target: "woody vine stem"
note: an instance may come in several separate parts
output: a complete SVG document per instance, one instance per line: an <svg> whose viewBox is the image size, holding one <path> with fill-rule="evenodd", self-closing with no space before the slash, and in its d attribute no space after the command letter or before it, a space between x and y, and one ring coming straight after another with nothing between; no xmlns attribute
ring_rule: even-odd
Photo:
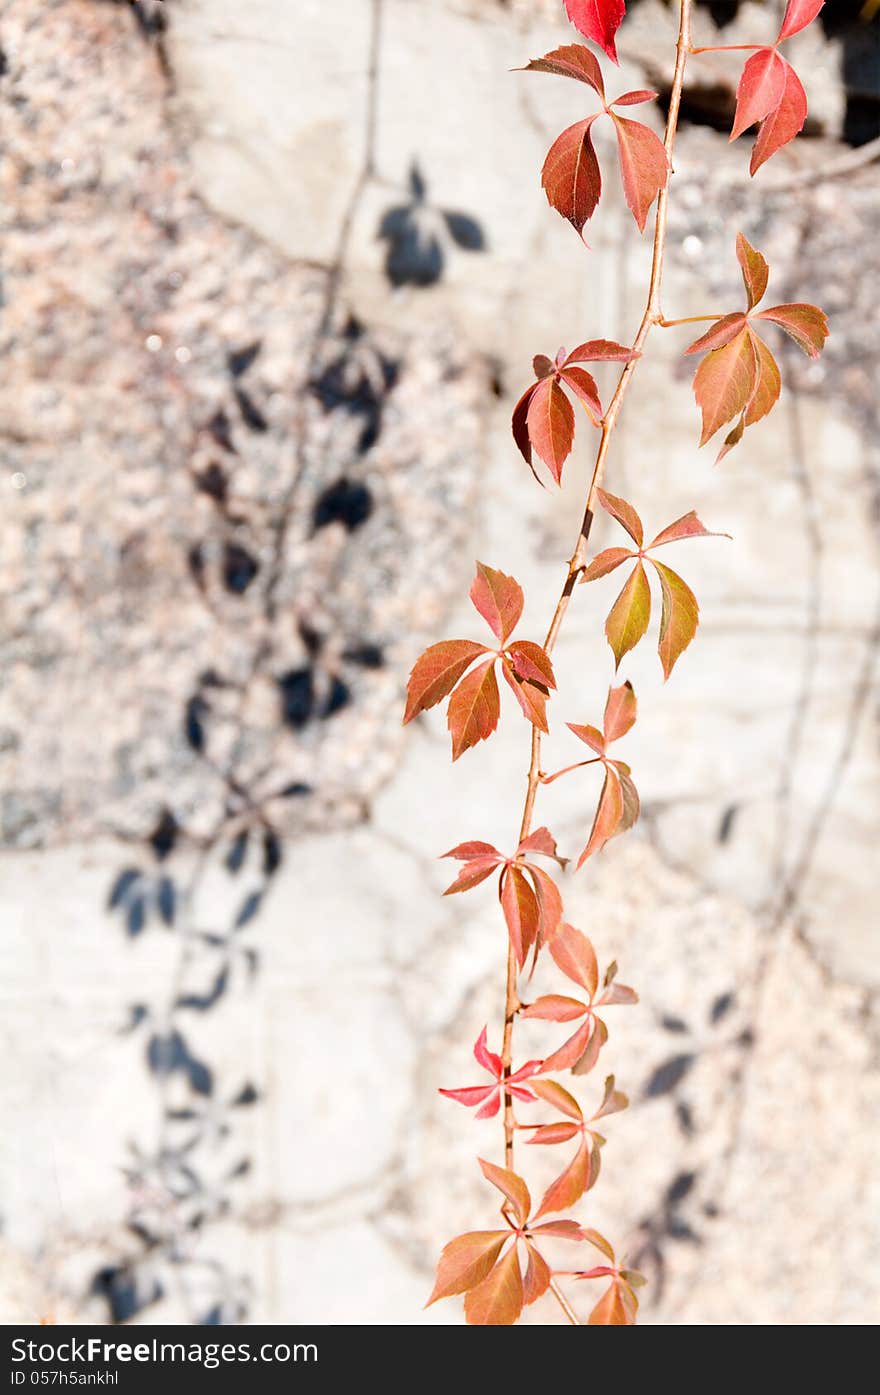
<svg viewBox="0 0 880 1395"><path fill-rule="evenodd" d="M544 645L547 655L553 652L575 586L584 567L592 524L595 493L601 482L615 426L638 360L635 356L622 369L617 386L603 419L600 440L589 488L582 522L563 588L556 605ZM633 345L634 354L640 355L651 329L662 322L661 303L662 274L667 233L669 185L659 193L656 212L651 272L646 308ZM680 19L675 66L666 126L664 144L672 175L672 160L690 40L691 0L680 0ZM514 1024L520 1005L517 988L519 966L513 947L508 946L504 1035L501 1054L505 1079L511 1074ZM541 774L542 732L533 724L527 785L519 836L520 843L529 835ZM514 1168L514 1138L516 1127L512 1094L505 1089L503 1115L505 1167ZM580 1325L580 1321L554 1280L549 1287L572 1324Z"/></svg>

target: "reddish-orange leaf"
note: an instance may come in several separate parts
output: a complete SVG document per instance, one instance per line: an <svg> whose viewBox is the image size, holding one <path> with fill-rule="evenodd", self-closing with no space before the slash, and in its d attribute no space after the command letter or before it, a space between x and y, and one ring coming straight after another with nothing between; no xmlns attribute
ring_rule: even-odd
<svg viewBox="0 0 880 1395"><path fill-rule="evenodd" d="M588 1017L578 1029L554 1052L543 1061L543 1071L572 1070L589 1049L589 1044L595 1035L593 1017ZM600 1019L595 1019L597 1024Z"/></svg>
<svg viewBox="0 0 880 1395"><path fill-rule="evenodd" d="M519 1260L515 1244L506 1253L482 1282L467 1293L464 1304L465 1317L468 1324L481 1325L512 1325L517 1321L522 1310L524 1298Z"/></svg>
<svg viewBox="0 0 880 1395"><path fill-rule="evenodd" d="M584 725L567 723L568 728L580 739L599 755L604 755L606 744L606 739L595 727L589 724Z"/></svg>
<svg viewBox="0 0 880 1395"><path fill-rule="evenodd" d="M502 645L506 643L521 616L524 600L522 589L512 577L478 562L476 566L476 575L470 590L470 599L477 610L486 621Z"/></svg>
<svg viewBox="0 0 880 1395"><path fill-rule="evenodd" d="M581 367L572 366L560 370L561 379L575 394L585 406L592 421L598 425L601 420L603 411L597 385L591 374Z"/></svg>
<svg viewBox="0 0 880 1395"><path fill-rule="evenodd" d="M544 943L548 942L556 930L563 915L563 904L561 895L552 877L539 867L529 866L529 874L534 882L539 908L539 942Z"/></svg>
<svg viewBox="0 0 880 1395"><path fill-rule="evenodd" d="M518 677L506 660L503 667L504 678L513 692L526 719L541 731L547 733L549 729L546 716L546 705L549 694L545 686L524 680Z"/></svg>
<svg viewBox="0 0 880 1395"><path fill-rule="evenodd" d="M604 713L604 733L606 742L610 743L620 738L628 732L636 721L637 713L637 701L631 683L628 681L616 688L610 686Z"/></svg>
<svg viewBox="0 0 880 1395"><path fill-rule="evenodd" d="M596 489L596 495L604 510L610 514L625 530L633 539L637 547L641 547L644 535L642 521L633 506L626 501L601 489Z"/></svg>
<svg viewBox="0 0 880 1395"><path fill-rule="evenodd" d="M621 1294L621 1286L616 1278L592 1310L588 1319L588 1325L632 1325L635 1316L630 1316Z"/></svg>
<svg viewBox="0 0 880 1395"><path fill-rule="evenodd" d="M512 432L516 446L538 479L532 461L532 454L531 443L528 430L528 409L538 384L534 382L523 394L515 406L512 418Z"/></svg>
<svg viewBox="0 0 880 1395"><path fill-rule="evenodd" d="M601 176L599 164L592 144L591 127L596 117L592 116L581 121L563 131L550 148L542 168L542 184L549 203L582 235L583 228L593 213L601 195Z"/></svg>
<svg viewBox="0 0 880 1395"><path fill-rule="evenodd" d="M616 63L618 62L615 43L615 34L625 14L625 0L565 0L565 8L569 19L582 34L595 43Z"/></svg>
<svg viewBox="0 0 880 1395"><path fill-rule="evenodd" d="M694 394L702 413L702 431L700 445L704 445L721 426L744 410L752 395L756 378L756 362L748 331L743 329L734 339L722 347L710 351L700 363L694 378Z"/></svg>
<svg viewBox="0 0 880 1395"><path fill-rule="evenodd" d="M617 135L620 166L625 198L639 228L643 232L651 204L666 184L668 176L668 161L664 145L657 135L646 125L611 113Z"/></svg>
<svg viewBox="0 0 880 1395"><path fill-rule="evenodd" d="M588 842L577 863L578 869L592 855L600 850L604 845L617 831L623 815L623 803L620 783L615 773L606 768L605 777L593 824Z"/></svg>
<svg viewBox="0 0 880 1395"><path fill-rule="evenodd" d="M579 930L567 923L563 923L549 942L550 953L558 967L568 978L582 986L592 998L598 986L598 966L595 951L589 939Z"/></svg>
<svg viewBox="0 0 880 1395"><path fill-rule="evenodd" d="M536 1126L527 1140L528 1145L547 1146L558 1145L571 1140L582 1132L581 1126L572 1122L559 1121L551 1124Z"/></svg>
<svg viewBox="0 0 880 1395"><path fill-rule="evenodd" d="M524 1305L528 1306L533 1303L545 1293L549 1286L552 1276L550 1268L537 1249L531 1244L527 1242L527 1264L524 1282Z"/></svg>
<svg viewBox="0 0 880 1395"><path fill-rule="evenodd" d="M500 888L500 899L512 946L519 965L523 964L538 934L539 909L536 895L521 869L512 865L503 871Z"/></svg>
<svg viewBox="0 0 880 1395"><path fill-rule="evenodd" d="M594 1028L581 1053L571 1066L572 1074L580 1076L589 1073L595 1068L601 1051L608 1039L608 1030L602 1018L594 1018ZM550 1069L549 1065L545 1061L545 1068Z"/></svg>
<svg viewBox="0 0 880 1395"><path fill-rule="evenodd" d="M531 1087L537 1096L557 1109L569 1118L578 1122L584 1121L582 1111L576 1099L556 1081L540 1078L531 1082Z"/></svg>
<svg viewBox="0 0 880 1395"><path fill-rule="evenodd" d="M612 762L617 771L620 782L623 801L623 812L619 831L622 833L629 830L636 823L640 812L640 799L635 785L631 777L630 768L622 761L616 760Z"/></svg>
<svg viewBox="0 0 880 1395"><path fill-rule="evenodd" d="M565 859L559 858L556 841L549 829L544 825L533 831L520 842L517 851L518 855L528 852L534 852L555 859L561 866L565 866Z"/></svg>
<svg viewBox="0 0 880 1395"><path fill-rule="evenodd" d="M562 468L571 450L575 429L574 412L570 402L559 384L554 379L545 379L538 383L528 408L527 423L532 448L548 467L557 483L561 480Z"/></svg>
<svg viewBox="0 0 880 1395"><path fill-rule="evenodd" d="M635 554L624 548L617 547L604 550L597 554L592 561L584 570L581 577L582 582L592 581L610 573Z"/></svg>
<svg viewBox="0 0 880 1395"><path fill-rule="evenodd" d="M736 312L724 316L717 320L710 330L701 336L684 350L686 355L699 354L721 347L731 342L746 326L747 322L746 315L740 312Z"/></svg>
<svg viewBox="0 0 880 1395"><path fill-rule="evenodd" d="M445 858L451 858L461 861L469 861L475 858L492 857L502 861L502 856L494 846L480 840L472 840L461 843L441 856Z"/></svg>
<svg viewBox="0 0 880 1395"><path fill-rule="evenodd" d="M421 655L412 668L407 685L407 702L403 722L408 723L420 712L433 706L449 694L466 670L476 658L488 652L486 646L465 640L451 640L432 645Z"/></svg>
<svg viewBox="0 0 880 1395"><path fill-rule="evenodd" d="M559 1022L568 1022L582 1017L587 1009L585 1004L577 999L555 994L543 995L521 1010L520 1017Z"/></svg>
<svg viewBox="0 0 880 1395"><path fill-rule="evenodd" d="M825 0L788 0L777 42L781 41L800 31L811 23L823 8Z"/></svg>
<svg viewBox="0 0 880 1395"><path fill-rule="evenodd" d="M756 386L745 412L744 419L744 426L753 424L764 417L774 406L779 397L781 389L781 378L779 368L774 357L769 348L759 336L752 333L752 344L757 357L758 367L758 376Z"/></svg>
<svg viewBox="0 0 880 1395"><path fill-rule="evenodd" d="M458 1236L444 1247L438 1263L435 1286L425 1306L429 1306L439 1299L467 1291L481 1282L493 1268L505 1242L511 1236L508 1230L471 1232Z"/></svg>
<svg viewBox="0 0 880 1395"><path fill-rule="evenodd" d="M612 1074L605 1079L603 1100L599 1108L591 1117L591 1122L626 1109L629 1103L628 1097L622 1092L615 1089L615 1078Z"/></svg>
<svg viewBox="0 0 880 1395"><path fill-rule="evenodd" d="M754 175L763 163L797 135L803 127L807 113L807 101L806 94L795 71L785 60L781 60L784 68L785 82L783 93L780 103L760 124L750 160L750 175Z"/></svg>
<svg viewBox="0 0 880 1395"><path fill-rule="evenodd" d="M497 869L501 860L497 855L493 857L481 857L471 860L459 873L456 880L445 890L444 895L454 894L466 891L476 886L493 874Z"/></svg>
<svg viewBox="0 0 880 1395"><path fill-rule="evenodd" d="M452 760L458 759L463 752L482 740L487 739L496 729L500 713L500 702L498 686L494 670L495 656L480 664L460 682L450 698L447 711L447 725L452 737Z"/></svg>
<svg viewBox="0 0 880 1395"><path fill-rule="evenodd" d="M649 586L643 563L639 560L616 600L606 620L605 633L614 654L617 668L625 654L635 647L647 630L651 612L651 599Z"/></svg>
<svg viewBox="0 0 880 1395"><path fill-rule="evenodd" d="M599 339L584 342L571 351L564 360L561 367L566 368L573 363L582 362L608 361L627 362L638 356L633 350L614 341Z"/></svg>
<svg viewBox="0 0 880 1395"><path fill-rule="evenodd" d="M690 511L659 532L648 545L649 550L661 545L694 537L719 536L729 537L731 535L707 530L698 517L695 511Z"/></svg>
<svg viewBox="0 0 880 1395"><path fill-rule="evenodd" d="M547 1189L535 1214L535 1220L548 1213L567 1210L577 1202L587 1188L590 1174L590 1148L583 1138L572 1161Z"/></svg>
<svg viewBox="0 0 880 1395"><path fill-rule="evenodd" d="M818 307L808 304L784 304L757 313L755 318L773 321L786 331L809 357L817 358L822 349L829 332L826 315Z"/></svg>
<svg viewBox="0 0 880 1395"><path fill-rule="evenodd" d="M520 678L541 684L552 689L556 687L553 669L550 658L541 646L530 641L515 640L507 648L515 671Z"/></svg>
<svg viewBox="0 0 880 1395"><path fill-rule="evenodd" d="M527 64L524 70L544 72L564 76L587 83L598 93L604 104L605 98L604 81L599 63L591 51L581 44L571 44L562 46Z"/></svg>
<svg viewBox="0 0 880 1395"><path fill-rule="evenodd" d="M762 120L777 108L782 99L785 86L785 63L775 50L769 47L760 49L750 56L743 69L737 89L737 105L730 140L734 140L748 127Z"/></svg>
<svg viewBox="0 0 880 1395"><path fill-rule="evenodd" d="M484 1175L509 1201L520 1225L525 1225L531 1210L531 1198L527 1185L519 1175L508 1169L497 1166L483 1159L477 1159Z"/></svg>
<svg viewBox="0 0 880 1395"><path fill-rule="evenodd" d="M769 277L769 267L764 257L752 247L741 232L737 234L736 247L736 254L742 268L742 272L750 310L759 303L766 291Z"/></svg>
<svg viewBox="0 0 880 1395"><path fill-rule="evenodd" d="M614 99L608 104L611 106L617 106L622 105L626 106L646 103L657 98L659 94L653 90L640 89L628 91Z"/></svg>
<svg viewBox="0 0 880 1395"><path fill-rule="evenodd" d="M669 568L651 558L660 580L662 595L662 608L658 650L665 678L669 677L678 658L691 642L696 633L699 617L699 609L696 597L680 576Z"/></svg>

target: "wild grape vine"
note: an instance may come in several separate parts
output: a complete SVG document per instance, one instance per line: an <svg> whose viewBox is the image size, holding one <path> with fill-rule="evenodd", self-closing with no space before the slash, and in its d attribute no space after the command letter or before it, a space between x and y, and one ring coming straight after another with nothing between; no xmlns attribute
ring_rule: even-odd
<svg viewBox="0 0 880 1395"><path fill-rule="evenodd" d="M479 839L463 842L444 855L463 864L446 894L465 893L494 878L508 937L505 1014L498 1053L483 1029L473 1051L488 1081L440 1092L486 1119L502 1114L503 1165L479 1158L483 1175L502 1195L500 1227L458 1235L442 1251L430 1301L463 1293L466 1320L473 1324L513 1325L526 1307L550 1292L572 1324L582 1323L561 1281L602 1280L604 1290L585 1321L592 1326L634 1324L642 1276L627 1267L603 1234L566 1215L597 1182L604 1139L596 1125L628 1104L611 1075L586 1107L551 1073L580 1078L595 1069L608 1036L605 1009L637 1002L635 990L617 983L615 963L600 977L596 953L587 935L566 921L562 896L552 868L566 865L547 826L532 827L538 792L566 774L594 767L601 778L595 812L577 868L636 823L640 801L629 765L615 753L638 715L631 683L610 684L600 724L567 722L570 733L591 753L549 775L542 766L542 739L549 731L547 705L557 695L552 654L575 587L631 567L604 623L616 670L650 627L653 577L660 597L658 653L666 680L697 632L700 608L691 588L658 550L710 534L693 510L663 527L646 543L642 519L632 504L602 488L613 432L651 329L713 320L712 326L683 352L700 356L693 388L702 417L701 446L732 422L718 454L719 461L771 410L781 391L780 369L757 327L778 326L809 356L818 356L829 332L824 314L802 302L759 309L768 285L769 266L741 232L735 242L747 299L746 309L669 321L661 310L670 175L687 60L709 49L691 46L691 0L679 0L679 31L665 137L619 111L653 101L657 94L636 89L608 101L601 63L583 43L564 45L527 64L524 71L565 76L591 88L602 108L571 125L552 144L541 173L548 202L580 235L600 202L603 176L592 141L592 125L603 116L614 124L624 197L641 232L656 201L652 263L644 313L631 346L600 338L533 359L534 378L513 409L514 444L541 483L541 465L558 485L574 441L577 403L600 434L583 519L544 643L513 637L523 609L523 592L512 576L479 562L469 596L494 641L450 640L432 645L416 661L409 678L405 722L446 699L453 761L495 732L500 716L499 671L531 728L530 761L518 838L509 854ZM801 131L806 115L805 89L778 46L814 20L825 0L788 0L777 38L752 50L740 77L731 139L757 124L750 174ZM617 63L616 32L625 14L624 0L565 0L566 14L581 34ZM572 1146L574 1151L536 1206L513 1158L515 1138L527 1132L530 1145ZM569 1035L548 1057L513 1064L514 1027L534 1019L560 1024ZM543 951L582 995L551 993L528 1002L521 996ZM619 525L628 540L587 557L595 507L599 506ZM579 1257L586 1243L602 1260L562 1270L551 1266L544 1247L559 1241L570 1242ZM584 364L610 361L622 364L616 388L604 409L595 380ZM523 1120L520 1109L538 1106L539 1118Z"/></svg>

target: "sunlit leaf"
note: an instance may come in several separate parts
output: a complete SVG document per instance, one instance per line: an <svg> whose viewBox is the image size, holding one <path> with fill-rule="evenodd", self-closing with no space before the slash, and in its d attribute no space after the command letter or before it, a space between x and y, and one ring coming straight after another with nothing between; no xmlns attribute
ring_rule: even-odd
<svg viewBox="0 0 880 1395"><path fill-rule="evenodd" d="M625 199L640 230L644 229L650 207L659 193L666 185L669 169L668 160L663 143L652 129L642 123L627 119L612 113L618 144L619 159Z"/></svg>
<svg viewBox="0 0 880 1395"><path fill-rule="evenodd" d="M535 1220L548 1213L570 1209L581 1197L587 1188L590 1172L590 1149L586 1141L582 1139L573 1159L565 1169L548 1187L535 1214Z"/></svg>
<svg viewBox="0 0 880 1395"><path fill-rule="evenodd" d="M471 663L478 657L488 652L486 646L466 640L451 640L430 646L415 663L410 674L407 687L407 704L403 720L405 724L412 720L418 713L432 707L449 694Z"/></svg>
<svg viewBox="0 0 880 1395"><path fill-rule="evenodd" d="M497 1166L483 1159L477 1159L484 1175L510 1202L519 1224L525 1225L531 1210L531 1198L527 1185L519 1175L508 1169Z"/></svg>
<svg viewBox="0 0 880 1395"><path fill-rule="evenodd" d="M613 495L601 489L596 489L596 496L604 510L610 514L621 525L634 541L638 549L642 546L644 534L642 521L633 506L623 499Z"/></svg>
<svg viewBox="0 0 880 1395"><path fill-rule="evenodd" d="M616 63L618 62L615 41L615 35L625 14L625 0L565 0L565 8L569 19L582 34L595 43Z"/></svg>
<svg viewBox="0 0 880 1395"><path fill-rule="evenodd" d="M542 169L542 184L549 203L581 234L586 223L592 215L600 198L602 185L600 168L592 142L591 127L597 117L591 116L571 126L561 133L549 150Z"/></svg>
<svg viewBox="0 0 880 1395"><path fill-rule="evenodd" d="M693 639L697 629L699 617L699 609L696 597L680 576L669 568L652 558L652 563L656 570L661 584L662 604L659 645L658 649L665 677L668 679L677 660Z"/></svg>
<svg viewBox="0 0 880 1395"><path fill-rule="evenodd" d="M486 621L501 644L505 645L521 616L524 602L522 589L514 579L497 570L478 562L475 577L470 590L470 599L477 610Z"/></svg>
<svg viewBox="0 0 880 1395"><path fill-rule="evenodd" d="M504 1244L511 1234L508 1230L470 1232L457 1237L445 1246L438 1261L435 1286L425 1307L442 1298L465 1292L484 1280L494 1266Z"/></svg>
<svg viewBox="0 0 880 1395"><path fill-rule="evenodd" d="M609 744L623 737L634 725L637 715L637 702L631 683L628 681L618 687L610 687L606 703L603 722L605 740Z"/></svg>
<svg viewBox="0 0 880 1395"><path fill-rule="evenodd" d="M456 760L468 749L491 735L496 729L500 714L500 697L494 669L495 661L494 657L480 664L461 681L450 698L447 711L447 725L452 737L452 759Z"/></svg>
<svg viewBox="0 0 880 1395"><path fill-rule="evenodd" d="M606 620L605 633L615 658L617 668L624 655L632 649L645 634L650 620L651 608L650 590L643 563L639 560L616 600Z"/></svg>
<svg viewBox="0 0 880 1395"><path fill-rule="evenodd" d="M607 769L593 824L588 842L577 863L578 869L592 855L600 850L609 839L617 832L623 813L623 804L620 784L616 774Z"/></svg>
<svg viewBox="0 0 880 1395"><path fill-rule="evenodd" d="M581 44L571 44L562 46L527 64L525 70L550 73L571 78L586 83L594 89L604 102L605 98L604 81L599 63L590 50Z"/></svg>
<svg viewBox="0 0 880 1395"><path fill-rule="evenodd" d="M808 304L784 304L757 313L754 318L773 321L785 330L808 356L817 358L822 349L829 332L827 319L824 313L815 306Z"/></svg>
<svg viewBox="0 0 880 1395"><path fill-rule="evenodd" d="M741 232L737 234L736 247L737 256L741 267L750 310L759 303L765 294L769 278L769 267L764 257L752 247Z"/></svg>
<svg viewBox="0 0 880 1395"><path fill-rule="evenodd" d="M466 1320L469 1324L482 1325L512 1325L517 1321L522 1310L524 1298L519 1258L514 1244L498 1262L485 1279L467 1293L464 1306Z"/></svg>
<svg viewBox="0 0 880 1395"><path fill-rule="evenodd" d="M785 87L785 62L773 48L761 48L751 55L745 64L737 88L735 117L730 137L733 141L748 127L761 121L777 108L782 99Z"/></svg>

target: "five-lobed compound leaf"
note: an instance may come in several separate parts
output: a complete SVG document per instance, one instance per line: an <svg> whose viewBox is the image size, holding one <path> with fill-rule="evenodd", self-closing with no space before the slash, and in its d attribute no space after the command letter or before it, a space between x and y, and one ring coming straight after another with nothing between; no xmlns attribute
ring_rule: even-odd
<svg viewBox="0 0 880 1395"><path fill-rule="evenodd" d="M819 356L828 333L827 317L817 307L807 304L785 304L763 310L756 309L768 288L769 270L765 258L739 232L736 245L748 302L748 310L723 316L684 351L688 354L704 354L694 377L694 393L702 415L701 446L725 424L736 418L735 424L725 438L716 461L720 461L741 439L746 427L763 418L778 400L781 384L779 366L765 341L756 333L755 321L769 321L781 327L810 358Z"/></svg>
<svg viewBox="0 0 880 1395"><path fill-rule="evenodd" d="M618 62L615 40L615 36L626 11L625 0L565 0L565 7L568 17L574 26L587 38L598 45L614 63Z"/></svg>
<svg viewBox="0 0 880 1395"><path fill-rule="evenodd" d="M562 469L571 450L575 432L575 415L571 402L563 389L568 389L585 408L593 425L600 425L603 411L595 379L581 366L586 362L628 362L634 357L632 349L609 340L592 340L581 344L568 354L561 348L554 361L540 354L533 359L536 379L521 396L513 412L512 432L516 445L537 478L532 453L547 465L556 483L561 483Z"/></svg>
<svg viewBox="0 0 880 1395"><path fill-rule="evenodd" d="M478 561L470 595L475 608L489 626L501 648L496 650L469 640L449 640L431 646L415 661L408 680L404 725L448 696L447 724L452 737L452 760L495 732L500 715L500 697L496 671L499 660L505 677L528 721L543 731L547 730L545 706L555 682L551 660L540 644L519 640L507 644L523 610L523 592L515 579Z"/></svg>
<svg viewBox="0 0 880 1395"><path fill-rule="evenodd" d="M662 603L658 651L666 679L681 654L694 637L699 617L698 605L691 590L677 573L651 555L654 548L695 537L724 536L707 530L692 510L658 533L650 543L642 545L642 523L636 511L625 501L598 489L596 493L600 505L625 528L637 544L637 550L614 548L599 553L580 578L586 583L607 575L628 560L635 562L633 570L616 599L606 621L606 634L618 667L623 656L634 647L646 632L651 615L651 595L645 567L646 560L654 569L660 582ZM596 842L590 850L595 851L606 839L603 834L613 814L618 811L623 821L623 829L631 825L638 813L638 797L623 763L613 762L621 789L621 803L619 807L616 792L608 786L595 831ZM572 727L576 733L602 755L598 745L587 733L593 729ZM749 393L744 410L757 409L758 397ZM770 383L769 368L765 368L765 382ZM760 403L764 410L769 410L767 403Z"/></svg>

